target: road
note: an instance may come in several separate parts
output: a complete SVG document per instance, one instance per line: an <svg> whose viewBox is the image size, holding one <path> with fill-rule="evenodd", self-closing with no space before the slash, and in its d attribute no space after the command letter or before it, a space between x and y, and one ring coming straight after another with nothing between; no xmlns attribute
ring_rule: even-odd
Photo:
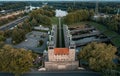
<svg viewBox="0 0 120 76"><path fill-rule="evenodd" d="M88 71L63 71L59 72L36 72L26 73L20 76L102 76L100 73ZM15 76L13 74L5 73L0 73L0 76Z"/></svg>
<svg viewBox="0 0 120 76"><path fill-rule="evenodd" d="M7 30L15 26L19 23L23 22L25 19L29 17L30 16L25 16L23 17L18 19L11 22L0 27L0 30L5 31L3 30Z"/></svg>

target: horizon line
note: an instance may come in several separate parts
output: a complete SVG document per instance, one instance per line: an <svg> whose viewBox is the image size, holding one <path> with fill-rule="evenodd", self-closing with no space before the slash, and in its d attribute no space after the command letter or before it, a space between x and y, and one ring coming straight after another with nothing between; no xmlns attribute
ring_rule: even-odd
<svg viewBox="0 0 120 76"><path fill-rule="evenodd" d="M1 3L1 1L4 2L28 2L26 1L38 2L38 1L41 2L62 2L60 1L64 2L62 1L67 2L75 2L73 1L78 2L96 2L96 0L90 0L92 1L88 0L78 0L80 1L76 0L56 0L58 1L54 0L48 0L50 1L46 0L0 0ZM120 0L99 0L99 2L120 2Z"/></svg>

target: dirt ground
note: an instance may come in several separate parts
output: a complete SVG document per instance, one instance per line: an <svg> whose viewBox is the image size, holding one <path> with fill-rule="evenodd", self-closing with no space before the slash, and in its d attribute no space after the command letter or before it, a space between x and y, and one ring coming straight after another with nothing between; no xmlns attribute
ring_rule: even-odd
<svg viewBox="0 0 120 76"><path fill-rule="evenodd" d="M1 16L0 19L2 19L10 17L14 15L18 15L24 12L22 11L16 11L18 12L14 12L6 15L5 16Z"/></svg>

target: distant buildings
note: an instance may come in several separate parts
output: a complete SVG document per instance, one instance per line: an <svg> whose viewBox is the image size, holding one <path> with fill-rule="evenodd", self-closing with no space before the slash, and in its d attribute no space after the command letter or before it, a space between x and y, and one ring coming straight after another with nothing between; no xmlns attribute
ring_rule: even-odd
<svg viewBox="0 0 120 76"><path fill-rule="evenodd" d="M98 11L99 5L98 7L99 0L96 1L95 11L95 15L93 16L93 20L98 20L100 18L106 18L110 16L108 15L103 13L99 13L99 9Z"/></svg>
<svg viewBox="0 0 120 76"><path fill-rule="evenodd" d="M35 30L38 30L49 31L49 28L46 27L46 28L43 26L42 25L34 27Z"/></svg>
<svg viewBox="0 0 120 76"><path fill-rule="evenodd" d="M11 9L9 10L4 10L0 11L0 14L6 14L14 12L15 11Z"/></svg>
<svg viewBox="0 0 120 76"><path fill-rule="evenodd" d="M27 13L28 13L33 10L35 9L39 9L41 7L34 7L30 5L31 6L26 6L24 11Z"/></svg>
<svg viewBox="0 0 120 76"><path fill-rule="evenodd" d="M94 19L96 19L101 18L99 17L105 18L109 17L109 15L102 13L98 13L100 14L94 15Z"/></svg>

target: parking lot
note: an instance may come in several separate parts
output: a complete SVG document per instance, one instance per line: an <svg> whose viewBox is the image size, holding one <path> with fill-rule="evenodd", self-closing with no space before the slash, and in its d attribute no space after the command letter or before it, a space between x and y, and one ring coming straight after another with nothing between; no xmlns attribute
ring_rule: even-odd
<svg viewBox="0 0 120 76"><path fill-rule="evenodd" d="M26 40L25 40L19 44L18 44L13 47L18 48L24 48L28 50L33 50L34 52L41 53L47 48L47 46L48 34L44 32L34 31L31 32L27 34L26 35ZM45 41L44 42L43 45L42 45L39 47L38 47L40 39L41 40Z"/></svg>

